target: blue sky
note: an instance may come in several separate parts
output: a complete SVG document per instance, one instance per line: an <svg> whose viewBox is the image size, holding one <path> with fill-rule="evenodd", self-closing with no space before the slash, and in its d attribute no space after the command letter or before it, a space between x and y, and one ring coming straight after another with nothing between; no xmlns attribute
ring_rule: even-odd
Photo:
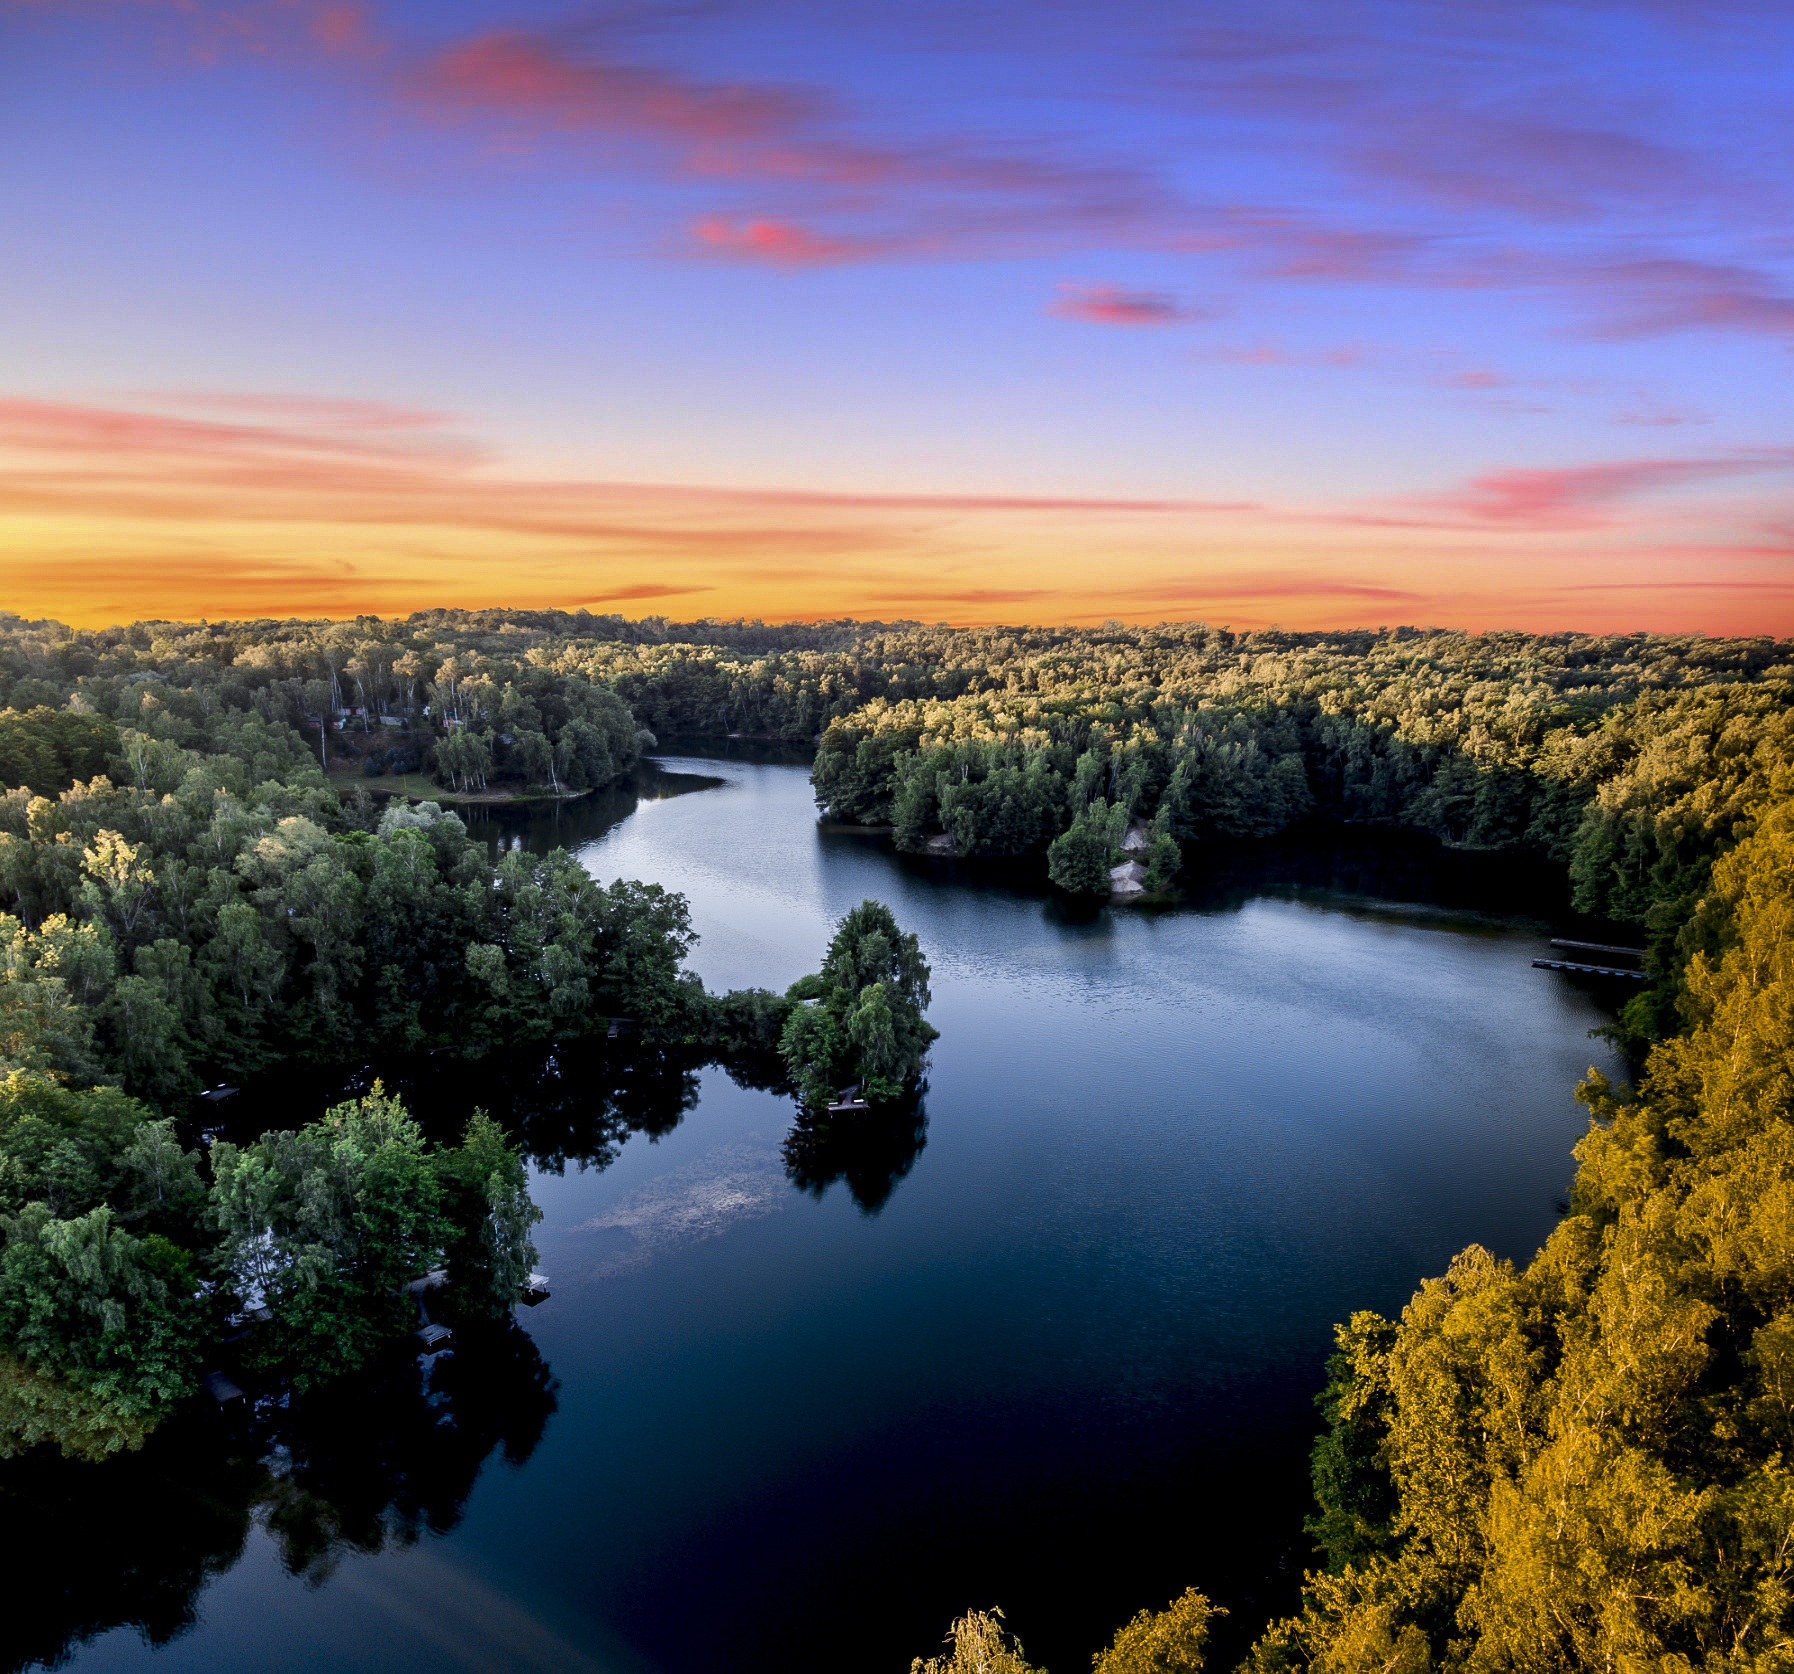
<svg viewBox="0 0 1794 1674"><path fill-rule="evenodd" d="M1781 4L921 5L856 14L822 4L587 7L320 0L0 0L0 201L7 350L0 367L0 550L19 609L76 619L192 612L195 598L311 613L443 603L635 601L674 614L916 614L957 620L1181 616L1313 626L1383 615L1472 626L1794 628L1790 345L1794 343L1794 11Z"/></svg>

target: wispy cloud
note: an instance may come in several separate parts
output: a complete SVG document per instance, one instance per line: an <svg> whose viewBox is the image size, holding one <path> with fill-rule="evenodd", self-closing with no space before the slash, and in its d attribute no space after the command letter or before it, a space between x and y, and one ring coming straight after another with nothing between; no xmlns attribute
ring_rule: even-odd
<svg viewBox="0 0 1794 1674"><path fill-rule="evenodd" d="M1706 458L1633 460L1560 468L1500 470L1476 478L1459 490L1443 495L1418 498L1416 504L1477 522L1559 528L1610 519L1617 503L1700 483L1794 469L1794 449L1734 453Z"/></svg>
<svg viewBox="0 0 1794 1674"><path fill-rule="evenodd" d="M1112 159L1084 159L1040 140L996 142L950 131L880 135L861 110L826 88L747 77L718 80L631 55L618 32L589 24L559 31L508 29L480 34L431 53L400 75L394 85L400 102L428 123L466 129L489 151L634 172L642 177L707 186L731 202L691 222L689 252L795 265L1052 248L1102 237L1136 237L1174 212L1177 200L1153 170Z"/></svg>
<svg viewBox="0 0 1794 1674"><path fill-rule="evenodd" d="M1779 230L1794 211L1783 147L1768 140L1786 90L1738 73L1726 85L1742 106L1713 116L1710 84L1661 71L1720 63L1750 25L1767 64L1791 49L1786 7L1688 9L1644 0L1562 7L1531 0L1500 7L1445 0L1381 0L1325 20L1238 0L1215 0L1195 23L1157 8L1059 7L1046 49L1024 16L966 19L925 7L877 22L913 63L932 63L961 37L1006 56L1015 75L993 120L976 100L902 97L902 74L826 82L827 54L793 53L812 76L770 74L765 57L715 49L728 32L673 28L641 11L427 36L357 0L0 0L14 12L156 15L213 58L288 56L322 66L374 104L380 147L425 134L450 135L457 179L482 160L670 190L633 213L661 223L636 245L645 254L798 268L906 261L966 261L1072 251L1144 251L1188 260L1205 293L1275 285L1483 291L1546 303L1591 337L1619 340L1701 329L1794 339L1794 276ZM1096 283L1067 293L1054 312L1103 324L1156 324L1190 316L1169 294Z"/></svg>
<svg viewBox="0 0 1794 1674"><path fill-rule="evenodd" d="M1760 569L1794 555L1784 495L1765 494L1794 463L1794 449L1485 470L1449 490L1360 505L1300 506L1188 498L994 492L920 493L534 478L507 472L502 459L405 404L211 391L149 407L0 400L0 535L15 558L8 577L10 607L70 612L72 597L106 620L144 614L404 609L426 601L590 604L698 600L713 611L910 613L959 620L1187 615L1330 625L1399 612L1404 619L1586 625L1566 587L1637 580L1772 582ZM1701 605L1703 626L1735 625L1782 594L1738 588Z"/></svg>
<svg viewBox="0 0 1794 1674"><path fill-rule="evenodd" d="M506 126L520 143L541 143L554 134L597 134L627 141L657 140L676 147L685 165L699 172L729 173L753 155L762 167L812 172L822 163L817 150L794 151L796 140L821 117L824 102L816 94L796 88L702 80L662 68L625 62L595 50L580 50L573 38L509 29L474 36L436 53L402 79L402 92L438 119L486 117Z"/></svg>
<svg viewBox="0 0 1794 1674"><path fill-rule="evenodd" d="M1110 284L1088 285L1064 282L1048 312L1060 317L1099 324L1132 326L1173 324L1183 321L1212 317L1212 312L1179 302L1171 293L1132 289Z"/></svg>
<svg viewBox="0 0 1794 1674"><path fill-rule="evenodd" d="M690 227L691 243L703 253L770 264L783 267L826 266L869 259L889 247L881 240L824 235L791 220L772 218L738 220L723 216L705 216Z"/></svg>

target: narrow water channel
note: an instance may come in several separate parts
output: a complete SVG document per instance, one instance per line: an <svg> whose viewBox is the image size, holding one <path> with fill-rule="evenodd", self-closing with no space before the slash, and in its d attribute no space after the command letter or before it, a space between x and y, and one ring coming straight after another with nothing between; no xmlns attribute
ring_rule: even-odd
<svg viewBox="0 0 1794 1674"><path fill-rule="evenodd" d="M235 1508L221 1467L184 1463L169 1444L119 1468L115 1529L98 1555L153 1593L158 1561L170 1566L151 1645L129 1612L70 1611L70 1666L82 1671L605 1670L623 1674L904 1670L964 1607L1000 1604L1037 1664L1076 1674L1120 1621L1194 1583L1231 1611L1211 1665L1223 1670L1269 1612L1288 1607L1308 1551L1306 1450L1333 1322L1362 1307L1393 1310L1470 1241L1524 1261L1554 1224L1583 1122L1570 1090L1589 1063L1619 1069L1587 1031L1606 1015L1574 979L1530 967L1548 932L1539 920L1454 906L1424 860L1289 843L1194 884L1184 907L1068 916L1029 871L1007 881L895 855L880 840L818 828L804 768L794 762L664 758L634 792L486 829L493 842L567 843L595 876L653 879L689 897L706 984L782 987L817 964L834 920L866 895L886 900L932 961L937 1044L920 1121L791 1169L781 1150L794 1109L712 1067L642 1120L601 1165L538 1168L539 1249L554 1295L521 1319L542 1364L516 1376L463 1365L467 1394L436 1435L374 1447L398 1487L353 1519L272 1494ZM159 1557L155 1493L182 1501L167 1518L217 1531ZM48 1487L13 1484L5 1505L14 1529ZM459 1473L432 1487L453 1429ZM630 1127L627 1075L605 1094ZM390 1419L348 1411L330 1422L373 1429ZM50 1653L40 1637L5 1663Z"/></svg>

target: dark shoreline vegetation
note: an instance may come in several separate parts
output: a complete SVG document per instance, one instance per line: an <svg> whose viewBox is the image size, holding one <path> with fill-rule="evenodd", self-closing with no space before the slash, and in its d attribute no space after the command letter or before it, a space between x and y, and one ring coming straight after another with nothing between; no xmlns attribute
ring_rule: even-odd
<svg viewBox="0 0 1794 1674"><path fill-rule="evenodd" d="M1768 639L1379 632L1238 635L1197 625L960 631L915 625L628 622L581 613L432 611L398 622L141 625L95 633L0 618L0 1208L0 1439L11 1452L50 1437L80 1456L129 1448L182 1401L226 1314L269 1305L239 1362L283 1373L301 1405L375 1374L407 1328L398 1288L440 1260L452 1275L444 1307L530 1358L508 1312L530 1255L523 1155L552 1162L553 1140L478 1117L464 1134L438 1134L375 1083L315 1121L194 1150L202 1086L353 1062L523 1060L627 1031L678 1121L693 1064L720 1059L743 1082L801 1093L786 1162L800 1185L845 1175L873 1208L920 1148L927 966L876 903L848 916L819 974L784 993L709 994L681 964L692 938L684 902L651 883L594 884L566 853L486 855L455 816L395 793L570 795L620 781L655 735L813 744L817 803L830 820L889 829L899 850L957 859L1039 853L1067 898L1101 899L1130 854L1159 893L1230 844L1260 842L1315 816L1388 827L1546 868L1590 927L1645 946L1649 982L1614 1026L1640 1071L1634 1091L1591 1079L1573 1202L1544 1251L1522 1271L1470 1249L1394 1322L1359 1313L1340 1328L1314 1464L1318 1561L1299 1614L1260 1637L1251 1667L1571 1667L1623 1661L1779 1668L1794 1626L1794 1434L1794 1144L1789 949L1794 943L1794 650ZM1194 1593L1127 1626L1098 1664L1105 1674L1198 1667L1210 1606ZM850 1081L888 1103L889 1159L846 1159L818 1108ZM991 1618L967 1617L949 1667L1025 1667ZM582 1133L563 1155L602 1155L604 1138Z"/></svg>

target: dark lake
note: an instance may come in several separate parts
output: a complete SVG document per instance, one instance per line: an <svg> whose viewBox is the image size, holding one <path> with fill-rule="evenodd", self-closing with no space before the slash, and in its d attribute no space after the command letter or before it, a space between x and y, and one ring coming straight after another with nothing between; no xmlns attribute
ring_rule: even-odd
<svg viewBox="0 0 1794 1674"><path fill-rule="evenodd" d="M14 1536L35 1529L47 1559L8 1604L0 1663L219 1674L346 1670L905 1671L964 1607L1000 1604L1035 1662L1076 1674L1122 1620L1194 1583L1231 1611L1210 1664L1221 1670L1300 1583L1313 1405L1335 1321L1362 1307L1391 1312L1469 1241L1524 1261L1554 1225L1584 1122L1570 1089L1591 1062L1621 1072L1591 1029L1612 997L1539 969L1550 902L1523 874L1366 834L1316 828L1251 854L1207 856L1180 907L1067 915L1033 866L983 870L898 857L879 838L819 828L802 764L745 757L662 759L629 793L477 826L495 843L568 844L596 876L655 879L689 897L707 985L783 987L818 963L835 919L868 895L888 902L931 960L938 1041L921 1113L787 1163L793 1105L710 1067L599 1046L520 1066L437 1067L406 1090L458 1118L476 1095L505 1111L504 1077L529 1081L515 1101L540 1156L538 1246L554 1292L509 1338L469 1343L419 1381L410 1369L233 1430L202 1414L169 1426L141 1456L94 1469L43 1463L5 1475L1 1505Z"/></svg>

